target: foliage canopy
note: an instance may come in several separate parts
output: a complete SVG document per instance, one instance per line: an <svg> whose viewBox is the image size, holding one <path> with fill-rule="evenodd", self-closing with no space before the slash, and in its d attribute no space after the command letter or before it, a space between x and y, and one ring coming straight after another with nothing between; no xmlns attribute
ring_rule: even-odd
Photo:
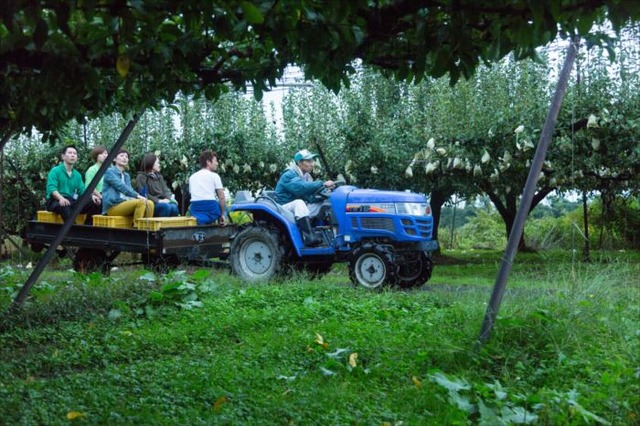
<svg viewBox="0 0 640 426"><path fill-rule="evenodd" d="M120 0L60 2L13 0L6 3L0 12L0 127L3 139L16 132L28 131L34 126L45 132L53 132L72 118L83 119L113 112L129 113L173 99L176 93L203 95L212 100L231 88L243 90L251 83L258 97L277 81L288 63L303 66L307 78L316 78L335 91L347 83L354 59L384 69L401 79L418 80L426 75L438 77L448 73L452 82L471 75L480 62L492 62L513 51L517 59L534 56L536 47L547 44L559 34L587 36L593 25L608 19L617 30L630 18L636 20L640 13L633 0L541 0L537 2L497 0L490 3L479 3L474 0L438 0L317 2L260 0L249 1L143 0Z"/></svg>

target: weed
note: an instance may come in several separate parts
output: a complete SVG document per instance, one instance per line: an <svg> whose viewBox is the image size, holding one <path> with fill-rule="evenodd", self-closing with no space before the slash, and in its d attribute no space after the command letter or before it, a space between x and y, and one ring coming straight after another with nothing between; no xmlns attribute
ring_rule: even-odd
<svg viewBox="0 0 640 426"><path fill-rule="evenodd" d="M635 257L576 265L569 256L530 254L519 256L490 342L477 351L474 345L486 306L500 253L477 257L475 253L458 255L464 262L437 266L433 282L418 291L363 292L348 285L340 264L320 280L312 281L300 274L270 285L247 285L225 272L207 270L179 271L164 275L135 270L115 270L110 277L78 275L65 270L48 272L23 308L5 321L0 337L0 419L9 424L179 424L531 424L637 424L640 401L638 318L640 314L638 263ZM21 269L3 270L2 294L13 294L24 276Z"/></svg>

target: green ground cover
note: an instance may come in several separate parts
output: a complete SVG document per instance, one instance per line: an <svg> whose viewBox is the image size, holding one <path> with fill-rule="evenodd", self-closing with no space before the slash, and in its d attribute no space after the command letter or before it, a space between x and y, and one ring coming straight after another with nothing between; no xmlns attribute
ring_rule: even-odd
<svg viewBox="0 0 640 426"><path fill-rule="evenodd" d="M47 271L22 309L2 318L0 336L0 420L6 424L197 424L376 425L471 424L638 424L640 411L640 256L636 253L598 253L589 265L574 261L571 253L552 252L518 255L493 336L487 345L479 349L475 344L502 252L455 252L441 259L428 286L418 290L371 293L350 287L344 266L337 266L319 281L300 275L269 285L245 285L224 270L188 269L160 277L137 267L120 268L108 277L75 275L64 262ZM4 310L29 272L13 264L1 264L0 305Z"/></svg>

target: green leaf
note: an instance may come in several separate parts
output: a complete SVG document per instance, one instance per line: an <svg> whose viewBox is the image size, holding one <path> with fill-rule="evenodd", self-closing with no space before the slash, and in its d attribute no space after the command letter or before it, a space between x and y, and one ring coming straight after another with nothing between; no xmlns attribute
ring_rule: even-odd
<svg viewBox="0 0 640 426"><path fill-rule="evenodd" d="M140 280L152 282L154 282L156 281L156 277L154 273L149 271L137 278Z"/></svg>
<svg viewBox="0 0 640 426"><path fill-rule="evenodd" d="M498 416L496 414L493 409L485 405L484 401L481 398L478 403L478 410L480 415L480 419L479 424L483 426L505 425L506 423Z"/></svg>
<svg viewBox="0 0 640 426"><path fill-rule="evenodd" d="M218 287L217 283L213 280L207 280L202 283L198 288L200 292L205 293L210 293L214 291Z"/></svg>
<svg viewBox="0 0 640 426"><path fill-rule="evenodd" d="M470 401L469 397L461 395L457 392L453 391L449 393L449 400L457 406L461 410L468 413L472 413L476 412L476 408Z"/></svg>
<svg viewBox="0 0 640 426"><path fill-rule="evenodd" d="M264 17L260 11L256 6L251 3L247 1L243 1L240 5L243 11L246 20L251 24L262 24L264 21Z"/></svg>
<svg viewBox="0 0 640 426"><path fill-rule="evenodd" d="M434 374L428 376L434 382L448 390L451 391L457 392L461 390L469 390L471 387L467 381L463 379L450 379L442 373L438 372Z"/></svg>
<svg viewBox="0 0 640 426"><path fill-rule="evenodd" d="M191 300L183 303L177 303L178 306L186 310L191 310L194 308L200 308L204 306L204 304L200 301L195 300Z"/></svg>
<svg viewBox="0 0 640 426"><path fill-rule="evenodd" d="M183 284L182 282L175 281L168 283L164 284L161 288L162 293L174 293L178 291L179 289Z"/></svg>
<svg viewBox="0 0 640 426"><path fill-rule="evenodd" d="M119 309L111 309L108 314L108 319L113 320L115 320L119 318L123 315L122 311Z"/></svg>
<svg viewBox="0 0 640 426"><path fill-rule="evenodd" d="M579 34L588 34L590 30L593 25L593 20L595 16L590 14L584 13L579 19L577 23L577 27Z"/></svg>
<svg viewBox="0 0 640 426"><path fill-rule="evenodd" d="M538 420L538 416L536 414L528 412L528 411L521 407L513 407L513 408L504 406L501 410L501 415L503 420L508 424L530 424L535 422Z"/></svg>
<svg viewBox="0 0 640 426"><path fill-rule="evenodd" d="M158 302L163 300L164 298L163 294L157 291L152 291L149 295L149 300L154 302Z"/></svg>
<svg viewBox="0 0 640 426"><path fill-rule="evenodd" d="M204 269L200 269L195 271L194 271L191 277L192 280L197 281L203 280L207 278L209 276L210 272L210 271Z"/></svg>
<svg viewBox="0 0 640 426"><path fill-rule="evenodd" d="M575 401L569 401L570 403L580 415L582 415L583 419L587 422L591 421L591 420L604 425L611 425L611 423L605 419L586 409L579 404Z"/></svg>
<svg viewBox="0 0 640 426"><path fill-rule="evenodd" d="M320 370L324 376L335 376L336 374L336 373L324 367L320 366Z"/></svg>

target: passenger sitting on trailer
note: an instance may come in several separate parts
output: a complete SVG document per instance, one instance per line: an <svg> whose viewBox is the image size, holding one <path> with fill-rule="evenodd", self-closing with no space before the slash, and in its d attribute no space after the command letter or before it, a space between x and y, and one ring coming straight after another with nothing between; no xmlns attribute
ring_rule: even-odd
<svg viewBox="0 0 640 426"><path fill-rule="evenodd" d="M226 225L225 214L226 201L224 192L224 188L220 177L216 172L218 165L217 153L209 150L204 150L199 157L200 170L189 177L189 191L191 195L190 214L196 218L198 225L204 225L213 224L216 220L222 226Z"/></svg>
<svg viewBox="0 0 640 426"><path fill-rule="evenodd" d="M46 186L46 208L47 210L61 215L65 221L71 216L71 212L76 203L85 190L85 186L81 174L73 168L77 160L77 149L72 145L67 145L62 149L61 154L62 163L52 168L48 174ZM101 200L94 194L92 194L92 199L87 201L80 212L88 214L85 220L86 225L92 225L92 215L100 214L101 210Z"/></svg>
<svg viewBox="0 0 640 426"><path fill-rule="evenodd" d="M172 217L179 216L179 210L174 196L160 173L160 159L153 153L144 155L141 165L141 169L136 178L135 186L138 192L154 202L155 208L154 217Z"/></svg>
<svg viewBox="0 0 640 426"><path fill-rule="evenodd" d="M111 216L129 216L133 215L133 223L135 227L137 219L154 217L154 203L135 191L131 185L130 176L125 170L128 164L129 158L129 152L123 149L120 149L114 160L114 165L109 168L104 175L103 192L102 213Z"/></svg>
<svg viewBox="0 0 640 426"><path fill-rule="evenodd" d="M95 163L86 170L85 175L85 187L88 187L97 173L101 166L108 156L108 152L106 147L100 145L94 147L91 152L91 157ZM102 177L97 184L94 190L94 194L102 201L102 197L103 177Z"/></svg>

